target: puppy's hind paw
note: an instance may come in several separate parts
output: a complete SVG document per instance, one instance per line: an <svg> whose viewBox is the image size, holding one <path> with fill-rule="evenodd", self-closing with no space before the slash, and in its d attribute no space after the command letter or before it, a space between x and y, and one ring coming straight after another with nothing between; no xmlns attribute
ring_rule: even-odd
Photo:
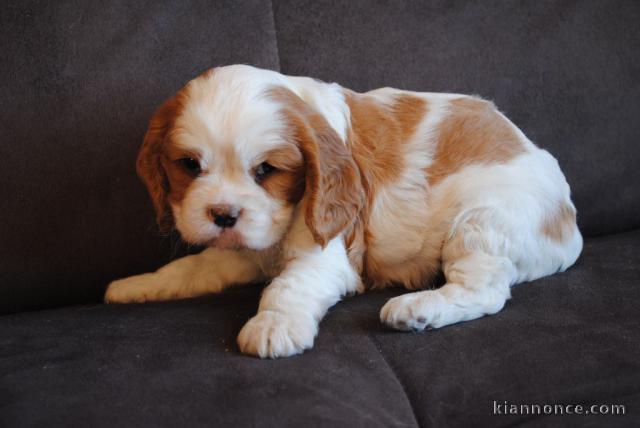
<svg viewBox="0 0 640 428"><path fill-rule="evenodd" d="M383 307L380 313L380 318L383 323L390 327L398 330L411 331L421 331L428 327L436 328L446 324L441 318L443 314L443 310L446 305L443 298L434 290L406 294L390 299Z"/></svg>

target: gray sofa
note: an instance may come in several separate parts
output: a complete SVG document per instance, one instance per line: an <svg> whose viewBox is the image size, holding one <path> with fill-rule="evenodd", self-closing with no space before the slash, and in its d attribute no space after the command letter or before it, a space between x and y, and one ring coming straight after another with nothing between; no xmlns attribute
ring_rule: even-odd
<svg viewBox="0 0 640 428"><path fill-rule="evenodd" d="M633 1L381 1L243 0L121 1L27 0L4 3L0 17L0 214L0 426L514 426L631 426L640 424L640 27L640 3ZM580 260L567 272L516 287L504 310L495 316L422 333L402 333L386 330L377 317L383 302L403 291L389 290L348 299L332 309L324 321L314 349L299 357L270 361L240 355L235 342L236 333L257 308L259 284L197 299L163 303L106 306L100 303L106 285L113 279L154 269L191 250L175 236L159 236L146 191L135 175L134 159L153 109L185 82L210 67L243 62L289 74L309 75L362 91L380 86L478 94L493 101L533 140L557 157L571 186L586 247ZM625 404L626 415L495 415L494 404Z"/></svg>

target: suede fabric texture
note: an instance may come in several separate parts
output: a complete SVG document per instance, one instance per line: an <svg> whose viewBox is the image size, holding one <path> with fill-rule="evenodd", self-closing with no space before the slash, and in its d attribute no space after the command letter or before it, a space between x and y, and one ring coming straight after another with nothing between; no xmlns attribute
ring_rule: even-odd
<svg viewBox="0 0 640 428"><path fill-rule="evenodd" d="M315 348L299 357L265 361L239 354L234 337L257 308L259 287L238 289L219 295L183 301L135 305L86 305L0 317L0 426L293 426L515 426L633 426L639 424L638 407L640 403L640 333L638 320L640 293L638 278L640 232L589 239L579 264L564 273L513 288L513 298L498 315L422 333L406 333L387 330L378 321L378 311L387 299L403 292L396 289L349 298L332 309L322 324ZM493 416L493 401L516 403L627 404L627 416Z"/></svg>
<svg viewBox="0 0 640 428"><path fill-rule="evenodd" d="M159 237L150 200L135 171L135 159L149 120L155 109L190 79L211 67L242 62L277 70L278 58L270 1L253 0L229 1L69 1L42 2L36 0L4 3L0 19L0 51L4 52L0 72L0 213L0 313L101 300L106 286L113 279L158 268L183 251L175 236Z"/></svg>

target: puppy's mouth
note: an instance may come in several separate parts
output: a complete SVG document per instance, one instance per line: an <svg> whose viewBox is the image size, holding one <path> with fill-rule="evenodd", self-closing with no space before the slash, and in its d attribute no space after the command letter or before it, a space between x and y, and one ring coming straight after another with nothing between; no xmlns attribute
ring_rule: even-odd
<svg viewBox="0 0 640 428"><path fill-rule="evenodd" d="M208 241L206 245L210 247L214 247L222 249L242 249L246 248L246 244L242 235L238 232L234 230L230 229L223 229L219 236Z"/></svg>

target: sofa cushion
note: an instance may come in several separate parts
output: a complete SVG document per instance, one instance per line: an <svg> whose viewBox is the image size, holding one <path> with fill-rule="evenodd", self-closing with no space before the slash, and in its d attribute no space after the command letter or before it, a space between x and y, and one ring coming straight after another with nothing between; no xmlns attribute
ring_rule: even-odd
<svg viewBox="0 0 640 428"><path fill-rule="evenodd" d="M515 2L447 0L378 2L355 0L347 2L307 0L273 0L282 73L308 75L363 91L384 86L392 86L409 90L472 93L491 99L534 141L557 157L572 187L581 230L588 236L640 228L640 147L640 78L640 2L629 0L610 3L594 0L575 2L519 1Z"/></svg>
<svg viewBox="0 0 640 428"><path fill-rule="evenodd" d="M300 358L266 361L238 354L235 338L243 324L256 310L259 290L250 288L207 298L168 303L120 306L80 306L0 318L0 388L3 398L0 413L0 424L5 427L17 425L100 426L302 426L305 421L312 420L319 424L345 426L355 422L375 426L415 426L415 419L401 385L365 331L342 324L344 313L327 321L316 349Z"/></svg>
<svg viewBox="0 0 640 428"><path fill-rule="evenodd" d="M261 360L239 354L234 337L257 308L259 288L242 288L219 295L183 301L137 305L86 305L0 317L0 426L185 426L418 426L559 425L630 426L640 424L637 407L640 403L640 322L638 277L640 232L636 232L587 240L583 257L567 272L513 288L513 298L498 315L422 333L404 333L387 330L378 321L378 311L387 299L402 292L390 289L351 298L337 305L323 321L314 349L300 356L279 360ZM493 416L493 401L517 404L626 404L628 413L623 416Z"/></svg>
<svg viewBox="0 0 640 428"><path fill-rule="evenodd" d="M74 0L44 1L37 0L5 3L0 18L0 50L4 54L0 73L0 210L2 217L0 224L0 313L47 306L99 300L107 283L116 278L155 268L170 259L176 247L175 237L159 237L154 222L154 215L145 190L135 174L135 157L153 110L184 83L210 67L234 63L249 63L266 68L279 67L270 1L266 0L218 1L189 0L172 2L135 1L79 2Z"/></svg>

